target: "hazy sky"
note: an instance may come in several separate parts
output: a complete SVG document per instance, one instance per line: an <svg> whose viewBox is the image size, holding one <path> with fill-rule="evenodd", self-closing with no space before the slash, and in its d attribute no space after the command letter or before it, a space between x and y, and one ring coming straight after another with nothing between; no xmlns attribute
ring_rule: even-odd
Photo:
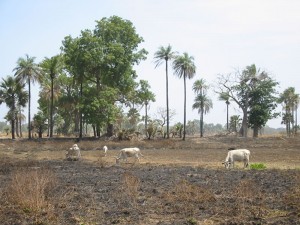
<svg viewBox="0 0 300 225"><path fill-rule="evenodd" d="M166 46L170 44L174 50L180 53L186 52L195 58L195 63L197 68L195 77L187 82L188 87L187 98L187 120L199 119L197 111L191 109L195 96L191 87L195 80L203 78L210 84L214 84L218 74L225 74L244 69L248 65L255 64L259 68L266 71L280 83L280 92L289 87L295 87L297 94L300 90L300 0L166 0L105 0L0 0L0 77L4 78L8 75L13 75L12 71L19 57L31 56L35 56L37 64L46 57L51 57L59 53L63 38L68 35L75 37L84 29L94 29L96 20L115 15L131 21L135 27L138 34L143 37L145 42L141 46L149 52L147 60L136 67L139 79L148 80L153 91L156 95L156 102L151 104L150 116L157 113L157 107L165 107L165 72L164 65L155 69L153 57L159 46ZM183 122L183 81L176 77L170 69L169 78L169 107L177 112L172 122ZM205 123L226 123L226 104L217 100L217 95L210 89L209 94L213 100L214 108L204 117ZM36 111L38 95L38 84L34 84L32 100L33 115ZM230 114L241 115L241 111L233 102L230 106ZM0 107L0 120L4 121L7 110L4 102ZM267 123L273 127L280 127L280 118ZM140 114L145 114L143 109Z"/></svg>

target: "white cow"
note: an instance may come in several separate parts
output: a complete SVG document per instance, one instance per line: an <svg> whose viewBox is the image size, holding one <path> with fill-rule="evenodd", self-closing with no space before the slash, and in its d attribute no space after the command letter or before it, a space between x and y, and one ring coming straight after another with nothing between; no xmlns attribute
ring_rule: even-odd
<svg viewBox="0 0 300 225"><path fill-rule="evenodd" d="M232 150L228 151L227 156L224 163L223 161L223 163L225 166L225 168L229 169L230 167L234 168L234 164L236 161L240 162L244 162L244 168L248 167L249 165L250 151L246 149L234 149L236 150Z"/></svg>
<svg viewBox="0 0 300 225"><path fill-rule="evenodd" d="M104 155L105 157L107 155L108 147L106 146L103 147Z"/></svg>
<svg viewBox="0 0 300 225"><path fill-rule="evenodd" d="M80 149L77 144L74 144L68 151L67 149L66 155L66 159L69 160L74 161L72 160L76 161L80 159L81 157Z"/></svg>
<svg viewBox="0 0 300 225"><path fill-rule="evenodd" d="M137 160L139 161L141 156L142 157L144 156L141 153L139 148L133 147L135 148L125 148L121 149L119 154L116 158L116 164L119 164L120 162L120 160L125 161L127 162L127 158L129 157L133 157Z"/></svg>

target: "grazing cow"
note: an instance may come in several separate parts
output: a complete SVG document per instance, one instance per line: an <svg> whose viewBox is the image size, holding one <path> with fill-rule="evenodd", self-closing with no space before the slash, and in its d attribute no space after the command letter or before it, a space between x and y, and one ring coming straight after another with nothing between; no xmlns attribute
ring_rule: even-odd
<svg viewBox="0 0 300 225"><path fill-rule="evenodd" d="M80 159L81 157L80 149L77 144L74 144L68 151L67 149L66 158L66 159L72 161L76 161Z"/></svg>
<svg viewBox="0 0 300 225"><path fill-rule="evenodd" d="M246 149L234 149L236 150L232 150L228 151L227 156L224 163L223 161L223 163L225 166L225 168L229 169L230 167L234 168L234 164L236 161L240 162L244 162L244 168L248 167L249 165L249 163L250 151Z"/></svg>
<svg viewBox="0 0 300 225"><path fill-rule="evenodd" d="M119 164L120 162L120 160L125 161L127 162L127 158L129 157L133 157L137 160L139 161L141 156L142 157L144 156L141 153L139 148L133 147L135 148L127 148L121 149L119 154L116 158L116 164Z"/></svg>
<svg viewBox="0 0 300 225"><path fill-rule="evenodd" d="M104 155L105 157L107 155L108 147L106 146L103 147Z"/></svg>

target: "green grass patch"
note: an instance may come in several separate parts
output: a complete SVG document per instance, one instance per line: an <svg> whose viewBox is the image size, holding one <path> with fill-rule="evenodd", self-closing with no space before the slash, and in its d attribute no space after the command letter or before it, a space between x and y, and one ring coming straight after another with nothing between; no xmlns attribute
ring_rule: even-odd
<svg viewBox="0 0 300 225"><path fill-rule="evenodd" d="M263 170L267 168L265 164L261 163L253 163L255 164L250 164L250 169L259 170Z"/></svg>

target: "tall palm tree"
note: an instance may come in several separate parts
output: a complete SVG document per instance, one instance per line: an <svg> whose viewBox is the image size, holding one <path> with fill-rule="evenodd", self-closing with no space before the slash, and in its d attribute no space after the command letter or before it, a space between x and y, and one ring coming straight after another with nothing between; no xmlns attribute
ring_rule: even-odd
<svg viewBox="0 0 300 225"><path fill-rule="evenodd" d="M185 140L186 120L186 78L190 79L193 78L196 72L196 67L194 63L194 59L193 57L188 55L189 54L185 52L182 56L177 56L173 62L173 68L176 75L180 78L182 78L183 76L184 82L184 119L183 130L184 128L183 135L183 140Z"/></svg>
<svg viewBox="0 0 300 225"><path fill-rule="evenodd" d="M51 94L50 113L50 132L49 137L53 137L53 118L54 92L54 80L55 78L61 70L62 69L61 64L61 60L59 55L57 55L50 58L45 58L42 63L41 66L42 67L45 74L49 75L49 76L51 80Z"/></svg>
<svg viewBox="0 0 300 225"><path fill-rule="evenodd" d="M212 100L205 95L198 94L195 98L194 103L192 107L194 109L198 109L198 111L200 115L200 137L203 137L203 117L204 117L203 115L209 112L209 111L213 106Z"/></svg>
<svg viewBox="0 0 300 225"><path fill-rule="evenodd" d="M195 99L195 102L193 106L193 109L199 109L200 119L200 137L203 137L203 115L207 112L208 112L210 108L212 107L212 103L210 99L207 97L206 92L208 88L208 84L207 86L204 79L198 79L200 80L196 80L193 85L193 89L194 91L197 95ZM205 109L205 107L208 107L208 109ZM209 105L211 103L211 107ZM208 105L204 105L207 104L209 104Z"/></svg>
<svg viewBox="0 0 300 225"><path fill-rule="evenodd" d="M29 96L28 100L28 138L31 139L31 115L30 117L31 109L31 82L33 83L40 80L40 74L41 74L39 66L33 61L35 61L35 57L30 57L27 53L25 58L19 58L17 62L17 66L12 70L15 71L15 75L17 79L24 83L28 83L28 92Z"/></svg>
<svg viewBox="0 0 300 225"><path fill-rule="evenodd" d="M19 99L24 99L23 96L26 96L24 89L25 84L18 82L18 80L13 77L9 76L8 75L7 79L3 79L2 83L0 85L0 103L5 102L9 109L9 111L6 117L11 123L12 140L13 139L15 139L15 122L17 115L17 105L20 104L24 104L23 103L19 103L17 102L21 100Z"/></svg>
<svg viewBox="0 0 300 225"><path fill-rule="evenodd" d="M226 105L226 116L227 114L226 119L227 119L226 121L227 127L226 125L227 129L228 132L229 128L229 111L230 97L228 93L226 92L222 92L221 94L220 92L219 99L221 101L225 101Z"/></svg>
<svg viewBox="0 0 300 225"><path fill-rule="evenodd" d="M166 47L160 46L158 50L157 52L156 50L154 57L156 65L155 68L159 66L164 62L165 62L166 76L166 99L167 117L167 138L169 138L169 106L168 87L168 61L173 59L174 58L176 53L172 51L172 47L169 45Z"/></svg>

